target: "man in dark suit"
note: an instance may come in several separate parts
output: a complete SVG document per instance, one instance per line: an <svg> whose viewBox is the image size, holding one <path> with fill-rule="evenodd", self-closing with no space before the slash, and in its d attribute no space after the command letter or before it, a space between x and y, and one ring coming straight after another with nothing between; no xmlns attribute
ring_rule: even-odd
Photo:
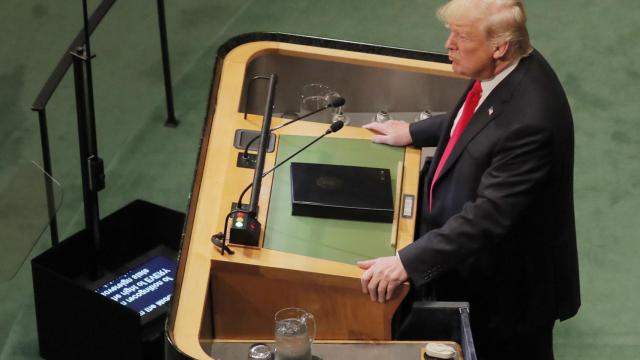
<svg viewBox="0 0 640 360"><path fill-rule="evenodd" d="M372 141L393 145L438 146L431 165L425 172L418 236L414 243L400 250L397 255L360 262L363 292L368 293L373 301L383 302L390 298L398 284L408 280L417 288L428 286L431 295L437 300L470 301L471 323L480 359L553 359L552 330L556 319L564 320L576 314L580 304L573 198L573 129L571 111L561 84L545 59L529 43L524 8L520 0L452 0L440 9L438 15L451 31L445 44L455 72L472 79L467 90L449 116L436 117L409 125L398 120L364 126L377 133Z"/></svg>

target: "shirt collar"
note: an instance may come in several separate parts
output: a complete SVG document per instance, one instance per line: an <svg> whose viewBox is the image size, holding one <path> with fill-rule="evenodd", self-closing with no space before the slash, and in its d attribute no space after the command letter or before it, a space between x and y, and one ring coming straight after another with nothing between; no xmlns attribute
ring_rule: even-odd
<svg viewBox="0 0 640 360"><path fill-rule="evenodd" d="M492 90L514 70L518 64L520 60L518 59L513 63L506 68L491 79L487 80L481 80L482 93L482 97L485 98L490 94Z"/></svg>

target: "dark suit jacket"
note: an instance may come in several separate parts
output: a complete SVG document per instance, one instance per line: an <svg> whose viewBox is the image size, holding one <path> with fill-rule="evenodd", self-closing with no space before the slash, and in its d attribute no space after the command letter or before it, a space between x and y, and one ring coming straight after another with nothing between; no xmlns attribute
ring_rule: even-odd
<svg viewBox="0 0 640 360"><path fill-rule="evenodd" d="M430 282L437 300L461 300L470 302L473 332L490 333L493 338L504 338L533 331L560 319L570 318L578 311L580 300L573 200L573 157L574 147L572 118L567 98L553 70L537 51L533 51L499 84L477 110L448 159L434 187L432 211L428 212L428 188L437 164L447 143L454 118L466 95L461 98L451 116L435 117L412 125L410 129L415 146L434 146L437 142L437 149L424 181L420 227L416 241L400 251L399 255L412 283L418 287Z"/></svg>

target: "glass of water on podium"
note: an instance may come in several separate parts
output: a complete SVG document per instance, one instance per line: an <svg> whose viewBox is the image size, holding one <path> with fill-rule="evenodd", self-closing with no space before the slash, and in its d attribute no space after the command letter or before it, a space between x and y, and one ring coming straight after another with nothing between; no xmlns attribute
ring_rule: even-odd
<svg viewBox="0 0 640 360"><path fill-rule="evenodd" d="M350 124L350 117L343 112L342 107L338 107L335 111L332 116L332 118L331 122L333 123L337 121L341 121L343 122L345 126Z"/></svg>
<svg viewBox="0 0 640 360"><path fill-rule="evenodd" d="M316 335L316 324L313 315L300 308L286 308L277 312L275 316L275 352L276 360L312 360L311 345Z"/></svg>
<svg viewBox="0 0 640 360"><path fill-rule="evenodd" d="M316 83L310 83L312 84L307 84L302 87L300 93L300 114L304 115L308 113L314 112L324 108L336 97L340 96L337 92L325 85ZM332 114L328 111L322 112L310 117L311 120L326 122L326 123L331 122Z"/></svg>

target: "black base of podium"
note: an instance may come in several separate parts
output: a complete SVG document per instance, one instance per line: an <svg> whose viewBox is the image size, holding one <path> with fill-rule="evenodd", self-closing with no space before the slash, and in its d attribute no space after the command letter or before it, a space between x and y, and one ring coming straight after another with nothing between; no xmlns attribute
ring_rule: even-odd
<svg viewBox="0 0 640 360"><path fill-rule="evenodd" d="M185 214L141 200L136 200L100 221L102 241L101 272L97 279L92 278L95 267L90 235L83 231L75 234L32 260L32 271L40 355L47 359L163 359L163 334L167 308L161 308L151 316L140 317L138 313L95 292L94 289L158 254L175 260L178 250Z"/></svg>

